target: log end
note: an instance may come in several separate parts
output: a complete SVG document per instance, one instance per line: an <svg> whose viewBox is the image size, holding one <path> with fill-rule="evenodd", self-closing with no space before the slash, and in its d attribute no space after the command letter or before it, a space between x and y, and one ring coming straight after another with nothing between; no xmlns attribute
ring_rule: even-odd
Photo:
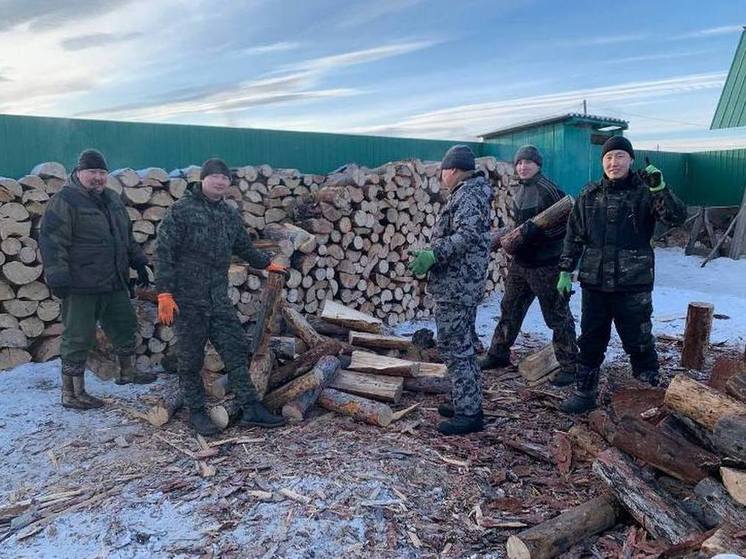
<svg viewBox="0 0 746 559"><path fill-rule="evenodd" d="M524 542L516 535L511 535L508 539L506 544L508 559L531 559L531 555L530 551Z"/></svg>

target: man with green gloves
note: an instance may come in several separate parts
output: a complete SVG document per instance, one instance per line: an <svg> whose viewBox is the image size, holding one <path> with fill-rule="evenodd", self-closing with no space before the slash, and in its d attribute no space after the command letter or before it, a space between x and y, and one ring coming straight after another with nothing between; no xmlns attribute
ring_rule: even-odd
<svg viewBox="0 0 746 559"><path fill-rule="evenodd" d="M577 351L574 320L569 307L569 297L560 295L555 288L559 272L558 265L567 223L562 223L548 230L538 228L531 219L565 197L565 193L541 173L543 159L538 149L532 145L524 145L517 150L514 157L515 170L519 181L519 187L513 199L513 213L516 225L522 228L523 243L514 254L506 281L505 291L501 303L501 316L494 332L490 348L479 364L482 369L510 366L510 350L517 337L528 310L534 299L538 298L545 323L552 330L554 351L561 369L552 382L556 387L574 383Z"/></svg>
<svg viewBox="0 0 746 559"><path fill-rule="evenodd" d="M246 334L228 297L228 271L234 253L255 268L284 273L287 267L271 262L268 254L254 248L239 213L225 202L224 198L231 184L231 171L222 159L209 159L202 165L200 182L191 182L185 195L168 209L158 229L156 256L156 286L158 293L158 316L161 323L175 325L177 337L178 367L185 406L190 410L190 423L201 435L214 435L220 431L211 420L205 408L205 392L201 375L206 342L210 339L225 364L231 389L241 410L240 424L246 426L278 427L285 424L283 417L272 414L259 399L248 372L249 346Z"/></svg>
<svg viewBox="0 0 746 559"><path fill-rule="evenodd" d="M137 270L139 284L148 285L147 259L133 238L129 216L118 195L105 187L107 179L107 165L102 153L89 149L81 153L76 166L62 190L51 198L41 221L40 245L44 266L46 282L53 294L62 300L62 320L64 327L61 344L62 406L76 409L89 409L103 406L103 401L88 394L85 389L84 376L87 355L96 343L96 328L98 321L112 342L121 364L117 384L154 382L156 376L136 371L134 362L136 318L128 293L130 267Z"/></svg>
<svg viewBox="0 0 746 559"><path fill-rule="evenodd" d="M582 288L581 336L578 341L579 353L575 394L561 403L560 408L567 413L583 413L595 407L600 371L608 344L613 321L631 362L633 376L657 386L659 366L652 329L652 292L654 280L654 253L651 242L657 220L668 226L680 225L686 220L686 207L667 187L661 172L651 165L641 173L631 172L634 154L631 142L622 136L612 136L602 146L603 179L585 186L576 202L570 217L559 267L561 272L557 288L562 294L571 291L571 274L579 262L578 275Z"/></svg>
<svg viewBox="0 0 746 559"><path fill-rule="evenodd" d="M465 434L483 430L481 373L476 361L473 337L477 307L484 294L487 267L490 256L490 226L492 187L482 173L475 170L475 157L469 146L457 145L448 150L441 164L441 184L449 197L441 210L433 229L430 248L414 252L409 268L416 276L423 276L429 272L428 289L436 304L435 314L438 350L447 366L452 385L452 406L444 405L439 407L440 414L450 418L439 423L438 430L445 435Z"/></svg>

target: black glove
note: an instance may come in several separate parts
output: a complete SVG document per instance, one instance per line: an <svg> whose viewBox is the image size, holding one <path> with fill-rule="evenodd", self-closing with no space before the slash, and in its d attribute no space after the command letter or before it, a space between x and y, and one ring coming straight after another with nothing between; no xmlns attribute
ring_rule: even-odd
<svg viewBox="0 0 746 559"><path fill-rule="evenodd" d="M50 288L53 295L60 299L65 299L69 294L70 290L69 286L59 286Z"/></svg>
<svg viewBox="0 0 746 559"><path fill-rule="evenodd" d="M148 272L148 269L146 265L142 264L142 265L136 267L135 269L137 273L138 279L137 277L136 285L144 288L150 287L151 283Z"/></svg>
<svg viewBox="0 0 746 559"><path fill-rule="evenodd" d="M532 221L528 220L521 225L521 232L525 243L532 243L541 238L542 234L542 230Z"/></svg>

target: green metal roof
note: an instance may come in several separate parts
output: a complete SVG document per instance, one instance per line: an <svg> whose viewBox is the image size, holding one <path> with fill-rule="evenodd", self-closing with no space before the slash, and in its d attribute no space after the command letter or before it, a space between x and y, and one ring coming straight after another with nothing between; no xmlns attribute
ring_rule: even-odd
<svg viewBox="0 0 746 559"><path fill-rule="evenodd" d="M746 126L746 27L744 27L730 70L722 91L710 128L715 129L732 128Z"/></svg>
<svg viewBox="0 0 746 559"><path fill-rule="evenodd" d="M519 131L557 123L578 124L587 124L595 129L599 129L609 127L613 127L624 130L628 129L628 122L617 118L599 116L577 113L567 113L567 114L548 117L536 120L516 124L487 133L479 135L480 138L487 139L498 137Z"/></svg>

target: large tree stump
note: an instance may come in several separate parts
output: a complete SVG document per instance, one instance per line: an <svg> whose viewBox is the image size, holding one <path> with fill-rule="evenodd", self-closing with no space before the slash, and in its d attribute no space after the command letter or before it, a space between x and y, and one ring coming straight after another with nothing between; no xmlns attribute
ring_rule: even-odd
<svg viewBox="0 0 746 559"><path fill-rule="evenodd" d="M288 402L282 406L282 416L293 422L297 422L302 421L306 413L317 401L323 389L333 381L340 367L340 362L337 357L329 356L324 356L319 361L314 368L312 372L316 374L320 379L319 384L316 388L305 392L293 400Z"/></svg>
<svg viewBox="0 0 746 559"><path fill-rule="evenodd" d="M617 498L637 521L642 526L656 538L662 538L673 544L682 543L691 536L703 530L702 526L683 509L677 500L660 487L645 479L640 469L623 453L617 449L611 448L599 454L593 465L593 470L610 488Z"/></svg>
<svg viewBox="0 0 746 559"><path fill-rule="evenodd" d="M249 368L250 379L260 397L264 395L268 386L270 373L272 366L272 354L269 348L270 342L272 336L271 327L284 285L284 275L280 273L270 272L262 300L262 304L256 316L256 325L251 350L252 356Z"/></svg>
<svg viewBox="0 0 746 559"><path fill-rule="evenodd" d="M746 416L725 415L719 419L715 425L713 432L714 443L718 450L725 456L731 457L742 463L746 463Z"/></svg>
<svg viewBox="0 0 746 559"><path fill-rule="evenodd" d="M382 427L388 426L392 422L393 413L391 409L388 405L370 400L357 396L344 393L330 388L325 388L322 392L319 399L319 404L326 409L342 414L347 415L370 424Z"/></svg>
<svg viewBox="0 0 746 559"><path fill-rule="evenodd" d="M622 509L612 495L602 495L538 525L510 537L507 542L507 551L509 559L551 559L566 551L575 544L589 537L602 532L611 528L617 523Z"/></svg>
<svg viewBox="0 0 746 559"><path fill-rule="evenodd" d="M533 223L543 230L550 229L562 223L566 222L574 204L573 198L568 195L563 198L531 219ZM514 254L521 246L524 242L521 227L521 225L501 237L500 242L504 251L509 254Z"/></svg>
<svg viewBox="0 0 746 559"><path fill-rule="evenodd" d="M683 375L679 373L671 382L666 392L664 402L671 409L693 420L711 430L715 427L718 419L726 415L746 415L746 404L745 404L718 392L705 385Z"/></svg>
<svg viewBox="0 0 746 559"><path fill-rule="evenodd" d="M711 329L714 313L714 305L703 302L691 302L688 307L683 346L681 357L681 366L689 369L702 370L704 366L705 358L706 353L709 347Z"/></svg>

